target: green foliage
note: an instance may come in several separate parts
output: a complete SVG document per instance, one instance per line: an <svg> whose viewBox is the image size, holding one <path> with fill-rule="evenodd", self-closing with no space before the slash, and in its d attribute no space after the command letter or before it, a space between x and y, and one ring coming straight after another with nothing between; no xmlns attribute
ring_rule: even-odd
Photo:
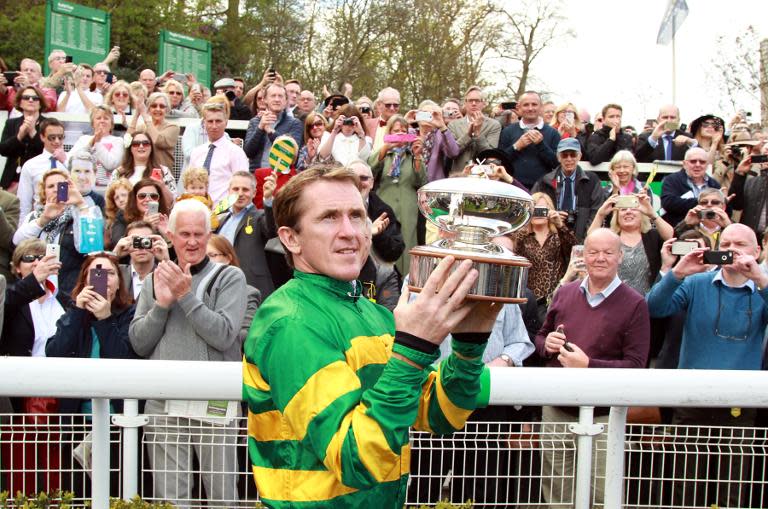
<svg viewBox="0 0 768 509"><path fill-rule="evenodd" d="M15 498L11 498L7 491L0 492L0 509L7 509L11 507L21 509L70 509L73 498L72 493L58 491L50 493L41 492L35 496L30 497L18 492Z"/></svg>

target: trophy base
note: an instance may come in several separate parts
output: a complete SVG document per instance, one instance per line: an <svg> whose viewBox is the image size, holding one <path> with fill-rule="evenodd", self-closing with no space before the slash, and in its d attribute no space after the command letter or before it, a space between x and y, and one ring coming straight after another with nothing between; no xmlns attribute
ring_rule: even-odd
<svg viewBox="0 0 768 509"><path fill-rule="evenodd" d="M516 255L505 249L494 245L495 250L485 250L483 246L476 250L453 249L444 241L439 241L429 246L418 246L408 251L411 258L408 287L411 292L420 292L432 272L444 257L451 255L459 262L466 259L472 260L473 266L479 273L477 279L466 298L471 301L488 301L502 303L524 303L528 300L525 295L528 271L531 264L527 259Z"/></svg>

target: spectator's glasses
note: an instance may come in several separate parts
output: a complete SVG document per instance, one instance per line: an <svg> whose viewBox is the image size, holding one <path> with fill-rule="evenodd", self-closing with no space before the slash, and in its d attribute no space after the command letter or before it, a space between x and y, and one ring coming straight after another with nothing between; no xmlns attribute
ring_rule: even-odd
<svg viewBox="0 0 768 509"><path fill-rule="evenodd" d="M113 92L113 97L122 97L126 98L129 97L129 93L125 92L115 92L114 94Z"/></svg>
<svg viewBox="0 0 768 509"><path fill-rule="evenodd" d="M686 161L692 164L703 165L709 164L708 163L708 161L703 159L687 159Z"/></svg>
<svg viewBox="0 0 768 509"><path fill-rule="evenodd" d="M159 109L166 109L167 107L165 104L161 103L154 103L150 105L150 108Z"/></svg>
<svg viewBox="0 0 768 509"><path fill-rule="evenodd" d="M723 202L720 200L714 199L716 200L703 200L698 203L699 205L706 206L722 206Z"/></svg>
<svg viewBox="0 0 768 509"><path fill-rule="evenodd" d="M151 146L151 141L147 140L136 140L131 142L131 146L133 147L144 146Z"/></svg>
<svg viewBox="0 0 768 509"><path fill-rule="evenodd" d="M160 197L158 193L149 193L141 192L136 195L138 200L144 200L149 199L153 201L157 201Z"/></svg>
<svg viewBox="0 0 768 509"><path fill-rule="evenodd" d="M94 73L97 74L103 74L105 75L109 72L105 70L95 70Z"/></svg>
<svg viewBox="0 0 768 509"><path fill-rule="evenodd" d="M564 159L573 158L577 158L579 157L579 153L575 151L563 151L558 154L560 158Z"/></svg>
<svg viewBox="0 0 768 509"><path fill-rule="evenodd" d="M400 106L400 104L398 103L384 103L384 107L388 109L398 109Z"/></svg>
<svg viewBox="0 0 768 509"><path fill-rule="evenodd" d="M701 125L703 127L712 127L718 130L723 128L723 124L721 122L713 120L709 120L707 121L703 121Z"/></svg>
<svg viewBox="0 0 768 509"><path fill-rule="evenodd" d="M209 258L218 259L223 259L227 257L228 256L223 253L213 252L208 253L208 255Z"/></svg>
<svg viewBox="0 0 768 509"><path fill-rule="evenodd" d="M62 134L49 134L51 135L46 135L46 138L47 140L52 142L58 140L64 140L64 135Z"/></svg>
<svg viewBox="0 0 768 509"><path fill-rule="evenodd" d="M359 180L362 182L367 182L371 180L372 180L372 178L371 176L363 175L358 175Z"/></svg>
<svg viewBox="0 0 768 509"><path fill-rule="evenodd" d="M361 106L358 110L362 113L371 113L371 108L367 106Z"/></svg>
<svg viewBox="0 0 768 509"><path fill-rule="evenodd" d="M180 91L176 91L173 90L166 92L168 95L177 95L181 96L184 94Z"/></svg>
<svg viewBox="0 0 768 509"><path fill-rule="evenodd" d="M46 255L42 254L29 254L21 256L21 261L25 263L32 263L36 261L40 260Z"/></svg>
<svg viewBox="0 0 768 509"><path fill-rule="evenodd" d="M312 127L315 128L320 127L325 128L326 126L326 125L323 121L319 121L312 124Z"/></svg>
<svg viewBox="0 0 768 509"><path fill-rule="evenodd" d="M715 326L715 335L720 338L734 340L743 341L747 339L752 325L752 293L749 294L749 305L747 311L748 323L746 331L744 335L733 336L731 335L721 334L720 329L720 318L722 310L722 286L718 285L718 308ZM726 310L727 315L732 310ZM740 324L744 320L739 320Z"/></svg>
<svg viewBox="0 0 768 509"><path fill-rule="evenodd" d="M36 95L22 95L21 98L23 100L37 102L41 101L40 100L40 98Z"/></svg>

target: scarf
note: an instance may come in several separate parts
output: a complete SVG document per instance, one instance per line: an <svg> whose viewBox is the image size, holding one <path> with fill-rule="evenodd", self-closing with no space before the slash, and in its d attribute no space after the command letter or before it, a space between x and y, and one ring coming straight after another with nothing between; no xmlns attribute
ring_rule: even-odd
<svg viewBox="0 0 768 509"><path fill-rule="evenodd" d="M67 206L60 215L46 224L42 229L42 234L45 234L46 243L53 243L56 237L61 234L64 229L73 219L71 206ZM43 206L38 205L31 219L33 221L41 217L43 213Z"/></svg>
<svg viewBox="0 0 768 509"><path fill-rule="evenodd" d="M428 166L432 153L435 142L436 134L436 129L434 129L427 134L423 139L422 152L423 163L425 168Z"/></svg>
<svg viewBox="0 0 768 509"><path fill-rule="evenodd" d="M388 176L393 179L399 179L400 175L400 167L405 156L411 152L409 146L404 146L402 147L396 147L390 150L390 153L394 153L394 157L388 173Z"/></svg>

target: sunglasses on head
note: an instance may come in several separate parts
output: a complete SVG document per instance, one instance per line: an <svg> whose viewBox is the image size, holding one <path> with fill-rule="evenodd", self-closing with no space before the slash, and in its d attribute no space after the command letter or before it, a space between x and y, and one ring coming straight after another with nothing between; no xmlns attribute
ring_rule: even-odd
<svg viewBox="0 0 768 509"><path fill-rule="evenodd" d="M159 194L150 192L151 193L139 192L141 193L137 193L137 199L141 200L150 199L154 201L158 200L159 198Z"/></svg>

